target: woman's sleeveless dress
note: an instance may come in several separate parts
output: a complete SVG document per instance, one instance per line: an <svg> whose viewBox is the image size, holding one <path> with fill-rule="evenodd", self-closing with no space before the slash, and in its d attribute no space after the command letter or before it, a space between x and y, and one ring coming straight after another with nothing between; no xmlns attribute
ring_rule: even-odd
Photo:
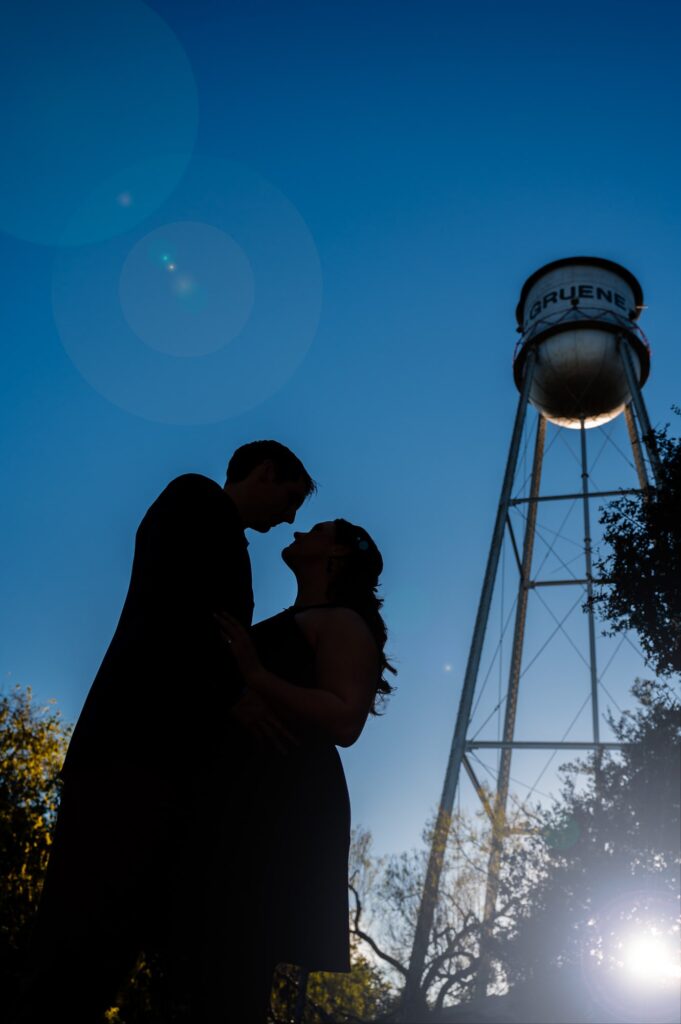
<svg viewBox="0 0 681 1024"><path fill-rule="evenodd" d="M258 945L258 936L265 935L268 954L275 963L301 964L311 970L350 971L348 907L348 856L350 837L350 805L344 773L336 747L331 741L310 740L284 754L255 746L243 733L235 740L227 760L233 767L230 789L235 797L225 833L227 845L233 907ZM270 671L298 687L314 688L314 652L294 618L299 609L290 608L253 626L252 636L263 664Z"/></svg>

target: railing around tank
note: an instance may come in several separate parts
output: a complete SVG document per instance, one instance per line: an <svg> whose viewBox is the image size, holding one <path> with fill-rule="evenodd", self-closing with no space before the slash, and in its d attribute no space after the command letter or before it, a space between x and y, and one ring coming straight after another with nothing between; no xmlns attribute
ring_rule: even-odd
<svg viewBox="0 0 681 1024"><path fill-rule="evenodd" d="M522 348L553 327L569 324L582 324L586 327L601 323L605 323L617 327L626 331L637 339L645 349L650 357L651 349L646 336L640 327L629 317L621 316L612 310L602 307L577 305L569 309L549 314L533 322L528 330L517 329L521 336L516 342L513 354L513 364Z"/></svg>

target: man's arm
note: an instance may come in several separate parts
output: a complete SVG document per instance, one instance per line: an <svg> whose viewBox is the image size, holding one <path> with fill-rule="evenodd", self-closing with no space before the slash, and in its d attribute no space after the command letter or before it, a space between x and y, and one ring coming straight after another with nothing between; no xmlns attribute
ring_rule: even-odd
<svg viewBox="0 0 681 1024"><path fill-rule="evenodd" d="M326 610L318 619L315 667L316 688L312 689L295 685L268 671L262 664L250 637L240 624L226 616L219 616L223 633L230 643L237 663L248 685L291 723L298 723L307 732L324 736L336 744L346 748L356 742L364 726L374 698L380 671L378 651L374 638L360 615L350 609L338 608Z"/></svg>

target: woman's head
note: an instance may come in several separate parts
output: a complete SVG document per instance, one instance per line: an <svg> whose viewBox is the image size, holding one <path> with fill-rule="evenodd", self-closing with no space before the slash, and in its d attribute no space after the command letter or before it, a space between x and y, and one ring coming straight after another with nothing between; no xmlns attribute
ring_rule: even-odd
<svg viewBox="0 0 681 1024"><path fill-rule="evenodd" d="M296 532L294 542L282 551L282 557L296 575L299 581L316 581L327 603L353 608L362 616L373 634L381 654L381 678L376 692L383 697L393 690L383 677L384 671L397 672L383 654L387 636L387 630L380 611L384 600L377 593L379 578L383 570L383 559L377 546L366 530L341 518L316 524L308 533Z"/></svg>
<svg viewBox="0 0 681 1024"><path fill-rule="evenodd" d="M375 589L383 569L382 557L375 543L366 530L340 518L333 521L335 539L338 552L335 556L337 564L333 566L330 572L332 586Z"/></svg>
<svg viewBox="0 0 681 1024"><path fill-rule="evenodd" d="M316 575L323 576L331 593L340 580L359 588L376 587L384 563L377 547L367 531L342 519L317 523L307 533L295 531L293 543L283 550L282 555L285 562L298 575Z"/></svg>

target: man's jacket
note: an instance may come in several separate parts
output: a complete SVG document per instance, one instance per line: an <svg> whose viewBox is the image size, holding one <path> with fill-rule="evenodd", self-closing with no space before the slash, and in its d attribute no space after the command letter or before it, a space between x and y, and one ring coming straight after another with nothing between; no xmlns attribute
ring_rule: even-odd
<svg viewBox="0 0 681 1024"><path fill-rule="evenodd" d="M118 625L78 720L61 774L65 780L95 781L118 770L127 777L154 778L172 783L201 770L202 758L215 748L225 727L225 714L243 689L236 666L222 640L212 613L224 608L249 628L253 612L251 571L244 531L233 502L216 482L197 474L187 474L172 481L149 509L138 528L130 584Z"/></svg>

